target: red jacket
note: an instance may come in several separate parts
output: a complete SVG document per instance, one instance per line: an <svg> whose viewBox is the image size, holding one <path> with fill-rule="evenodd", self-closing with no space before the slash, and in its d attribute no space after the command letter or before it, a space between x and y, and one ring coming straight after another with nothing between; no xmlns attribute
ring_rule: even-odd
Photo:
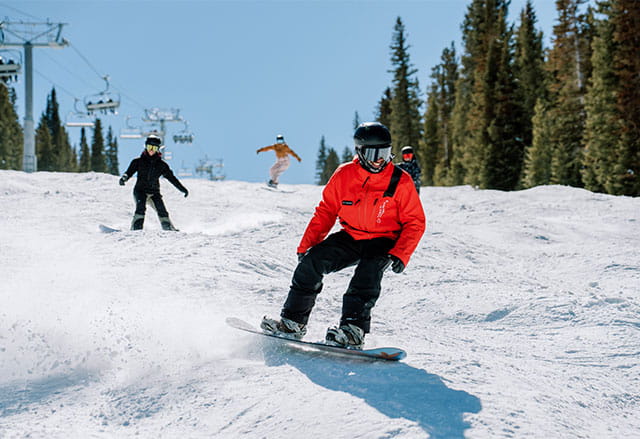
<svg viewBox="0 0 640 439"><path fill-rule="evenodd" d="M396 241L389 253L400 258L406 266L413 252L417 246L425 230L426 225L425 216L420 199L410 175L403 170L393 198L383 196L389 185L394 167L392 163L388 164L382 172L375 174L362 169L356 157L353 162L341 165L335 172L323 190L322 198L300 242L297 252L302 254L322 241L333 227L337 217L345 231L356 240L370 239L380 237L392 238Z"/></svg>

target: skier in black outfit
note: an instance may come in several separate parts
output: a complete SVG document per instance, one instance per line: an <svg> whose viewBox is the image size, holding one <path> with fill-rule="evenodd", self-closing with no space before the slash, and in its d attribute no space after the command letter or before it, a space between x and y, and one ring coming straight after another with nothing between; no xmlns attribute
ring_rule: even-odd
<svg viewBox="0 0 640 439"><path fill-rule="evenodd" d="M415 186L418 193L420 193L421 179L421 169L415 157L413 149L411 146L406 146L402 148L401 153L403 161L396 165L410 174Z"/></svg>
<svg viewBox="0 0 640 439"><path fill-rule="evenodd" d="M128 168L118 182L121 186L137 172L138 176L133 192L136 205L135 213L132 221L131 230L139 230L143 229L146 208L146 204L151 201L156 211L163 230L177 231L171 222L160 192L159 176L163 176L187 197L189 193L176 177L166 162L162 160L162 155L159 151L162 146L162 140L158 135L150 134L145 141L145 149L140 157L133 159Z"/></svg>

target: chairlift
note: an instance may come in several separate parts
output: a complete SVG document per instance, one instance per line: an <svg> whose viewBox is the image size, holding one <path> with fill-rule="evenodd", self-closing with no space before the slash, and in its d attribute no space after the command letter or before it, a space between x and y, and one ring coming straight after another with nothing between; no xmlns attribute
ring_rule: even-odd
<svg viewBox="0 0 640 439"><path fill-rule="evenodd" d="M175 143L189 144L193 144L194 137L193 133L188 130L188 123L185 119L184 124L185 124L185 128L181 131L173 135L173 139Z"/></svg>
<svg viewBox="0 0 640 439"><path fill-rule="evenodd" d="M84 102L87 112L91 113L100 112L103 114L117 114L117 109L120 104L120 96L116 93L109 92L109 86L108 75L103 77L106 83L106 89L99 93L85 97Z"/></svg>
<svg viewBox="0 0 640 439"><path fill-rule="evenodd" d="M119 137L123 139L138 139L143 137L142 131L140 127L135 127L130 125L131 115L126 117L125 127L121 128Z"/></svg>
<svg viewBox="0 0 640 439"><path fill-rule="evenodd" d="M68 113L66 117L65 125L68 127L87 127L92 128L95 126L95 122L91 115L78 109L78 104L80 100L74 97L74 110Z"/></svg>
<svg viewBox="0 0 640 439"><path fill-rule="evenodd" d="M0 80L6 83L18 81L18 76L21 72L22 60L20 52L15 50L2 50L0 53Z"/></svg>

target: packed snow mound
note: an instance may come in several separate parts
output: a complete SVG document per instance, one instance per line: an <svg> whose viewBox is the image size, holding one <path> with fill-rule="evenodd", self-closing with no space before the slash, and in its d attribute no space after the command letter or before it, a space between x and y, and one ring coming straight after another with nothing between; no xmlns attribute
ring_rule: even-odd
<svg viewBox="0 0 640 439"><path fill-rule="evenodd" d="M265 190L264 184L183 180L190 193L188 199L163 180L162 192L172 220L180 232L163 232L153 210L149 208L143 232L128 231L133 212L132 181L121 187L116 176L94 173L79 174L0 172L0 437L50 438L121 437L187 437L246 438L294 436L345 438L517 438L634 437L640 426L640 199L603 195L569 187L547 186L511 193L462 187L422 188L421 197L427 216L427 232L403 274L387 272L366 346L390 345L405 348L409 357L399 363L356 361L297 351L226 326L225 317L234 315L257 324L264 314L279 315L296 263L296 247L321 195L321 186L283 184L279 191ZM327 276L311 318L307 339L318 341L339 318L342 297L352 270ZM100 233L100 223L122 230L116 233Z"/></svg>

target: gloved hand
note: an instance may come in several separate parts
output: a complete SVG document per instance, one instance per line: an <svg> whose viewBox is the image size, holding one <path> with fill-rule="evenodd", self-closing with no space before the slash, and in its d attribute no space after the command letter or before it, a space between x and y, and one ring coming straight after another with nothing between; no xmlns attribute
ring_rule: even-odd
<svg viewBox="0 0 640 439"><path fill-rule="evenodd" d="M184 195L185 199L189 194L189 192L185 187L183 191L182 191Z"/></svg>
<svg viewBox="0 0 640 439"><path fill-rule="evenodd" d="M306 252L304 253L297 253L298 263L300 263L306 254Z"/></svg>
<svg viewBox="0 0 640 439"><path fill-rule="evenodd" d="M119 181L119 185L124 186L126 181L127 181L128 178L127 177L123 175L120 179Z"/></svg>
<svg viewBox="0 0 640 439"><path fill-rule="evenodd" d="M405 267L404 263L396 256L389 254L388 256L391 261L391 268L393 272L397 273L401 273L404 271Z"/></svg>

